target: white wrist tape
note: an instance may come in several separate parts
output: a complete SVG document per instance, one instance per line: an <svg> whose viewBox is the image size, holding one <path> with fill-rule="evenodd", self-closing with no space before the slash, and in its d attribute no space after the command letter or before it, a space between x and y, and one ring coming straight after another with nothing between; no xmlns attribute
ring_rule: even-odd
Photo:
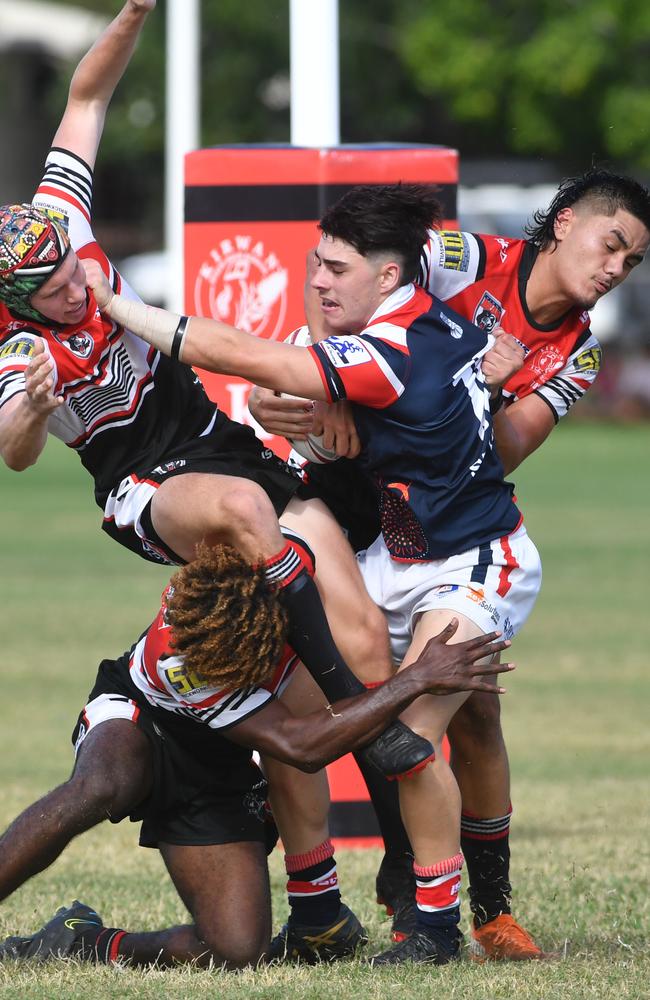
<svg viewBox="0 0 650 1000"><path fill-rule="evenodd" d="M138 336L165 354L179 360L188 319L177 314L114 294L105 310L113 320Z"/></svg>

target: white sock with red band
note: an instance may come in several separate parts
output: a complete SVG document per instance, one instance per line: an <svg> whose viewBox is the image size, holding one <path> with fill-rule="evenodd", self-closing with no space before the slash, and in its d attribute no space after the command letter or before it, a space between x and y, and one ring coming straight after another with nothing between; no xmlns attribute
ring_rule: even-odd
<svg viewBox="0 0 650 1000"><path fill-rule="evenodd" d="M421 866L414 862L413 868L416 881L416 899L418 927L424 930L430 929L445 930L456 928L460 918L460 902L459 897L463 857L460 853L452 857L441 861L431 866Z"/></svg>

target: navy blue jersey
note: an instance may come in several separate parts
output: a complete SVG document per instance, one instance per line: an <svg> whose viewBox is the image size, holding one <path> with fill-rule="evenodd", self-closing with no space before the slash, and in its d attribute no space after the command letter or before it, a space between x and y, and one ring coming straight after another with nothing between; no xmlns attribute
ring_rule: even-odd
<svg viewBox="0 0 650 1000"><path fill-rule="evenodd" d="M317 362L331 401L346 399L355 404L354 417L363 446L362 462L379 486L382 532L391 557L408 562L447 558L512 532L522 519L512 499L512 486L503 481L503 468L495 448L489 405L489 392L481 371L481 360L493 341L489 335L419 288L410 285L398 290L382 305L359 336L332 336L310 348Z"/></svg>

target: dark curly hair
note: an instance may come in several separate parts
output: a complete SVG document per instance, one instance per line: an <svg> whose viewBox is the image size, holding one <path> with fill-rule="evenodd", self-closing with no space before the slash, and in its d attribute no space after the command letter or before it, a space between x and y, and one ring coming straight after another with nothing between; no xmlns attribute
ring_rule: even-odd
<svg viewBox="0 0 650 1000"><path fill-rule="evenodd" d="M422 246L427 242L429 228L441 225L442 210L433 184L401 184L354 186L324 213L319 224L320 230L329 237L351 244L364 258L376 253L393 253L401 263L403 283L413 281L417 277Z"/></svg>
<svg viewBox="0 0 650 1000"><path fill-rule="evenodd" d="M605 169L593 167L581 175L563 180L547 211L538 210L533 214L532 221L524 227L527 238L542 250L556 245L554 226L559 211L579 203L588 206L592 211L611 216L620 208L639 219L650 233L650 193L647 188L628 176L615 174Z"/></svg>
<svg viewBox="0 0 650 1000"><path fill-rule="evenodd" d="M224 545L212 546L202 543L197 550L197 557L174 574L167 602L167 618L172 630L172 647L177 654L182 656L188 669L214 686L234 688L262 683L271 677L280 660L287 633L287 617L276 590L268 585L263 567L252 567L235 549Z"/></svg>

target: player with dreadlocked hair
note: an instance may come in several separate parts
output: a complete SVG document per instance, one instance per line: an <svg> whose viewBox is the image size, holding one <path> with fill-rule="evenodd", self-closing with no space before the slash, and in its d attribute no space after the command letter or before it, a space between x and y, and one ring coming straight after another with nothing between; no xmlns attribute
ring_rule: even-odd
<svg viewBox="0 0 650 1000"><path fill-rule="evenodd" d="M279 660L286 640L287 614L277 598L277 593L269 587L263 567L253 567L232 547L200 544L196 559L181 569L172 577L167 600L167 619L172 628L171 649L182 658L187 668L212 686L229 687L245 684L261 684L268 680Z"/></svg>
<svg viewBox="0 0 650 1000"><path fill-rule="evenodd" d="M509 645L493 641L497 633L474 642L447 645L455 630L453 624L434 639L413 666L378 689L328 705L286 641L286 614L278 591L267 583L263 567L252 567L231 548L201 546L196 560L179 570L166 590L155 621L126 655L101 662L96 682L73 734L77 758L72 777L22 813L0 839L0 900L54 861L73 837L105 820L141 819L140 845L158 848L192 919L192 924L139 934L105 926L96 911L79 901L61 909L41 930L27 937L13 937L0 944L0 958L40 959L69 955L93 962L170 965L182 962L240 967L274 956L270 943L271 909L266 855L278 836L266 810L267 782L252 758L252 749L311 775L333 759L373 739L405 707L425 692L448 693L462 689L503 690L478 675L494 675L510 666L475 666L476 661ZM315 937L306 961L329 960L352 954L366 939L365 932L328 877L323 907L334 906L336 913ZM312 713L297 718L281 700L294 675L317 693ZM311 864L332 868L332 857L321 843L319 855ZM303 540L292 536L307 556L311 555Z"/></svg>

